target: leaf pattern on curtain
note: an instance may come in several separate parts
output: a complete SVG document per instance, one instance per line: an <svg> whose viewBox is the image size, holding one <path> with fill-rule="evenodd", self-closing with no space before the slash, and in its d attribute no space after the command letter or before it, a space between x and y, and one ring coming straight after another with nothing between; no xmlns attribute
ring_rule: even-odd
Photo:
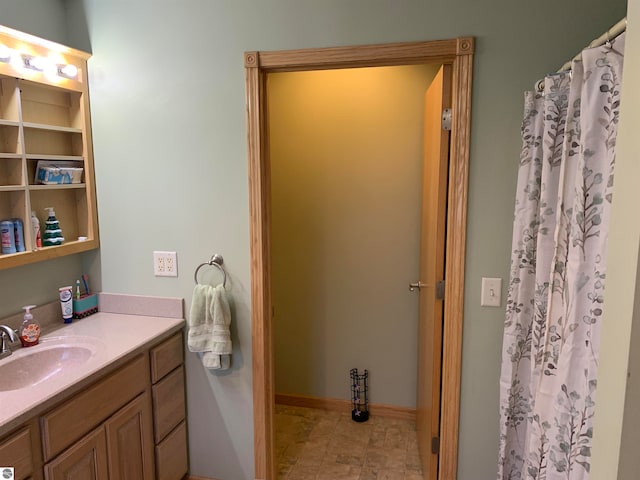
<svg viewBox="0 0 640 480"><path fill-rule="evenodd" d="M544 94L526 92L515 209L510 277L504 330L502 371L500 382L500 447L497 479L502 480L585 480L589 477L597 376L598 354L606 272L606 245L612 195L624 43L624 33L610 45L582 51L582 61L573 61L571 73L554 74L545 79Z"/></svg>

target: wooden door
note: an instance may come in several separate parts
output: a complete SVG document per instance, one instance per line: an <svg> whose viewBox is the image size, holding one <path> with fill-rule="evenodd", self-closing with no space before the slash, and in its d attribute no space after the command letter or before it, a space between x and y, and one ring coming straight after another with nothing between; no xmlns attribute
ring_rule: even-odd
<svg viewBox="0 0 640 480"><path fill-rule="evenodd" d="M145 392L133 400L120 410L105 423L107 442L109 473L109 480L152 480L154 476L154 452L151 407L149 392Z"/></svg>
<svg viewBox="0 0 640 480"><path fill-rule="evenodd" d="M449 131L442 128L442 111L451 106L451 66L443 65L425 94L422 213L420 266L420 282L423 286L419 291L419 322L418 371L416 413L418 444L425 480L437 480L440 421L440 407L442 352L443 302L437 291L439 282L444 280L447 194L449 147Z"/></svg>
<svg viewBox="0 0 640 480"><path fill-rule="evenodd" d="M108 476L107 453L104 427L100 427L86 436L64 452L54 460L45 465L45 480L106 480Z"/></svg>

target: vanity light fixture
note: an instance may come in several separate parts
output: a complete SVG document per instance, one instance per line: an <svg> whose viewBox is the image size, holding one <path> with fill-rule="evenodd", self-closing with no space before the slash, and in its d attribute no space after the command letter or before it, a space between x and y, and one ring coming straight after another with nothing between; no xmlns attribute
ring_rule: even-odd
<svg viewBox="0 0 640 480"><path fill-rule="evenodd" d="M61 77L71 79L76 79L78 75L78 69L75 65L63 63L55 60L63 60L62 58L46 57L21 53L0 43L0 63L10 63L16 69L24 68L44 73L50 80L55 81L55 77Z"/></svg>

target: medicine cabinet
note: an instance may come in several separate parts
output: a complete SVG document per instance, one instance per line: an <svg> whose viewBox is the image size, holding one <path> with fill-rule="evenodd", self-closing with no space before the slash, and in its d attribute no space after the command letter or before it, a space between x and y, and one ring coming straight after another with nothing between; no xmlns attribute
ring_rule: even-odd
<svg viewBox="0 0 640 480"><path fill-rule="evenodd" d="M23 223L24 252L0 254L0 270L95 249L99 245L87 76L87 53L0 26L0 220L20 219ZM47 216L46 207L53 207L65 240L61 245L38 248L30 219L32 210L39 219L41 231L43 235ZM45 170L56 172L69 170L75 172L74 179L67 175L53 175L45 181L35 179L39 166L49 166Z"/></svg>

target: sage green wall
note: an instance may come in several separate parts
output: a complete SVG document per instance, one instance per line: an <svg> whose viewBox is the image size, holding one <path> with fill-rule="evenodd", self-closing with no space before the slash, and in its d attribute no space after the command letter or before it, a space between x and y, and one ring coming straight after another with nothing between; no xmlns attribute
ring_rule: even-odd
<svg viewBox="0 0 640 480"><path fill-rule="evenodd" d="M64 0L33 0L15 1L5 0L0 3L0 10L1 16L0 23L5 26L47 39L53 41L65 44L67 41L67 22L64 7Z"/></svg>
<svg viewBox="0 0 640 480"><path fill-rule="evenodd" d="M498 430L498 394L503 310L479 307L480 278L484 276L507 278L508 271L523 92L547 71L552 71L625 14L625 0L580 0L524 2L505 0L394 0L261 0L67 0L68 40L72 46L91 50L90 82L100 224L102 243L100 254L87 260L106 291L184 297L190 304L194 267L215 252L225 255L234 303L234 370L220 376L204 372L192 354L187 354L187 371L191 473L226 480L253 479L249 232L243 51L269 50L438 39L472 34L477 40L474 73L466 280L458 480L494 479ZM45 36L44 23L57 18L41 0L0 0L3 23ZM0 272L1 285L16 282L25 298L46 294L59 283L37 280L62 276L60 264L44 263L37 267ZM153 278L151 255L153 249L178 251L179 278ZM17 2L29 18L4 16Z"/></svg>
<svg viewBox="0 0 640 480"><path fill-rule="evenodd" d="M409 292L407 286L419 277L419 247L421 208L422 136L425 92L439 66L424 65L272 74L268 77L269 140L272 186L272 250L276 392L349 400L349 370L354 367L369 372L369 402L415 408L417 364L418 294Z"/></svg>

